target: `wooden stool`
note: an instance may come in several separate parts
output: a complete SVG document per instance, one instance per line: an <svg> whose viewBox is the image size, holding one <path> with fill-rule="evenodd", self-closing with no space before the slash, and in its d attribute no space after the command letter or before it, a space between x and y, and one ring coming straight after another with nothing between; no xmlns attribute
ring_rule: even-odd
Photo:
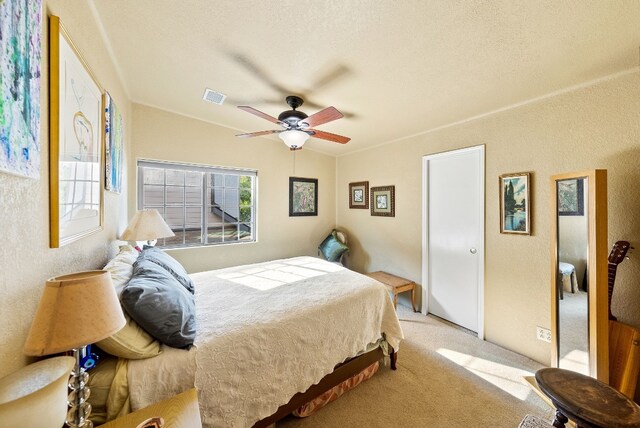
<svg viewBox="0 0 640 428"><path fill-rule="evenodd" d="M371 272L366 275L386 285L394 295L393 303L395 308L397 309L397 301L399 292L411 291L411 300L413 311L417 312L415 304L415 287L416 285L413 281L381 271Z"/></svg>
<svg viewBox="0 0 640 428"><path fill-rule="evenodd" d="M538 385L544 394L548 396L556 408L556 417L552 426L559 428L564 428L569 419L574 421L578 427L591 428L625 427L625 428L640 427L640 407L630 399L606 384L588 376L567 370L555 368L545 368L537 371L535 377Z"/></svg>

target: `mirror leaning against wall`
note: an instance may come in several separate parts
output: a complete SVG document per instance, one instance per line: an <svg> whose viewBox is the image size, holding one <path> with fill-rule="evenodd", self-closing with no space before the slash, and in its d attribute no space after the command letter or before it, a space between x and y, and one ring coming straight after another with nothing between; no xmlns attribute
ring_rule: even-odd
<svg viewBox="0 0 640 428"><path fill-rule="evenodd" d="M608 239L607 220L607 170L590 170L581 172L556 175L551 178L552 235L551 261L552 357L551 366L571 370L592 376L607 383L609 375L607 268Z"/></svg>

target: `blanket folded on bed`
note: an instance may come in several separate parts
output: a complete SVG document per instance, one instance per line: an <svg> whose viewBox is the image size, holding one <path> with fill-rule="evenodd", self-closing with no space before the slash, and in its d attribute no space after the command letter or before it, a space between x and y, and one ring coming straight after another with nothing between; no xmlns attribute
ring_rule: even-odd
<svg viewBox="0 0 640 428"><path fill-rule="evenodd" d="M338 364L354 356L384 335L388 343L397 350L403 335L392 303L384 285L337 265L311 257L289 259L200 273L192 275L196 288L197 333L196 338L196 381L204 427L249 427L259 420L271 415L295 394L318 382Z"/></svg>

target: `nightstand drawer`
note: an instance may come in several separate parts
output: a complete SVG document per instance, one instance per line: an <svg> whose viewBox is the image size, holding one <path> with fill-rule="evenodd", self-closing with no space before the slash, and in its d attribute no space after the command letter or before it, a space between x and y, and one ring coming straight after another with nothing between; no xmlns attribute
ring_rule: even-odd
<svg viewBox="0 0 640 428"><path fill-rule="evenodd" d="M169 428L202 428L198 400L196 389L192 389L185 392L132 413L125 416L111 421L100 426L104 428L134 428L147 419L154 417L160 417L164 419L164 427Z"/></svg>

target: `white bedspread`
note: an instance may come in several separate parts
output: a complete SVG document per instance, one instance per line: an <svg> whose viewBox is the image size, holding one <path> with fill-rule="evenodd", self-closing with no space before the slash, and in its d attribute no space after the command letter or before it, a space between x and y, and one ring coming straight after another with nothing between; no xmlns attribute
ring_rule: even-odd
<svg viewBox="0 0 640 428"><path fill-rule="evenodd" d="M249 427L259 420L271 415L295 394L318 382L338 364L355 355L385 334L388 343L397 350L403 335L393 305L383 284L334 264L310 256L199 273L191 275L196 285L196 300L197 320L195 385L198 389L204 427Z"/></svg>

